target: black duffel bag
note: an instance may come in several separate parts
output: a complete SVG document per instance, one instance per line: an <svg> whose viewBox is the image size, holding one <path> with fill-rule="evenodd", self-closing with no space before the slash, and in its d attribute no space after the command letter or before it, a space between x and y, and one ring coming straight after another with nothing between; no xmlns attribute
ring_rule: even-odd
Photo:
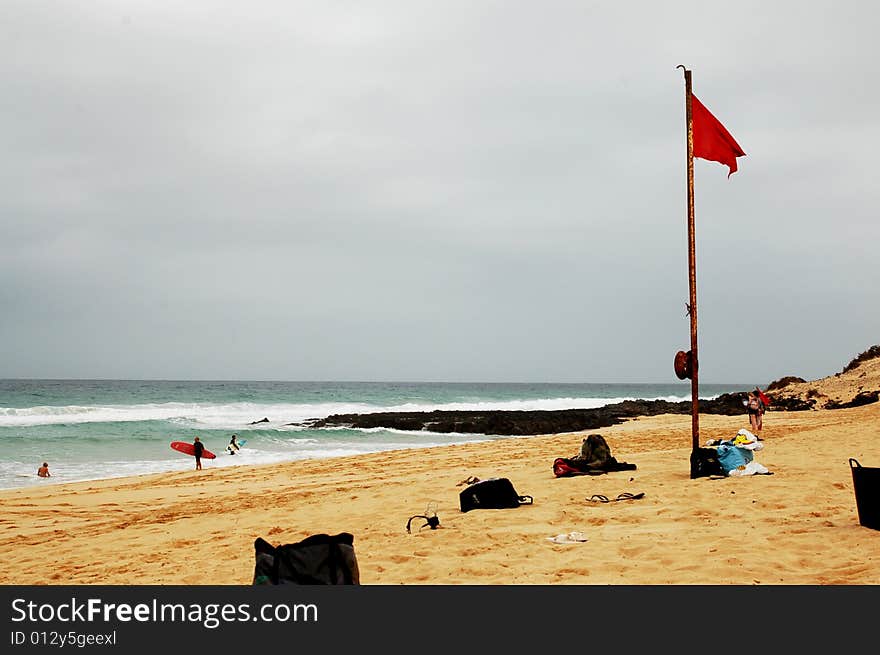
<svg viewBox="0 0 880 655"><path fill-rule="evenodd" d="M254 572L253 585L279 585L286 584L309 585L359 585L359 571L353 544L353 535L349 533L341 533L336 535L320 534L313 535L299 542L275 547L261 538L257 538L254 544L256 561Z"/></svg>
<svg viewBox="0 0 880 655"><path fill-rule="evenodd" d="M533 500L531 496L519 495L515 490L510 480L506 478L490 478L485 480L481 480L473 483L460 492L460 508L463 513L475 509L496 509L513 508L525 504L532 504Z"/></svg>

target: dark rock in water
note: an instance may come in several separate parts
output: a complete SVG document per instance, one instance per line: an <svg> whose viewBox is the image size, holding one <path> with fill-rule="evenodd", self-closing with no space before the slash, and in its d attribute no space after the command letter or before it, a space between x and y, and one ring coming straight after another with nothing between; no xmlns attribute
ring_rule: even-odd
<svg viewBox="0 0 880 655"><path fill-rule="evenodd" d="M598 408L584 409L517 411L447 411L437 410L429 412L387 412L333 415L322 419L312 419L300 424L305 427L318 428L329 427L380 428L443 433L463 433L501 435L506 436L552 434L598 429L622 423L631 418L664 414L691 414L692 401L671 402L660 400L629 400ZM743 393L728 393L711 400L700 400L699 411L704 414L739 415L746 413L743 403Z"/></svg>
<svg viewBox="0 0 880 655"><path fill-rule="evenodd" d="M266 423L269 422L269 419L264 417L263 419L251 422L251 423L248 424L251 425L262 423Z"/></svg>

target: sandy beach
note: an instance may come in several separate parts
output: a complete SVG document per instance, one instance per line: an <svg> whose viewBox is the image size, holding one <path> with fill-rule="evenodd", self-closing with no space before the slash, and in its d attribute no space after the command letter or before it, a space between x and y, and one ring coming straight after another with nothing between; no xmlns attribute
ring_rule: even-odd
<svg viewBox="0 0 880 655"><path fill-rule="evenodd" d="M636 464L637 470L556 479L551 468L554 458L577 454L583 434L513 438L489 442L264 466L218 468L125 478L7 491L0 502L0 543L5 556L0 563L2 584L249 585L253 581L254 541L259 536L276 545L295 542L315 533L352 532L363 585L803 585L872 585L880 583L880 532L859 524L849 458L869 467L880 467L880 402L844 409L793 412L769 411L764 419L764 448L755 457L774 475L716 479L689 477L691 417L666 415L639 419L601 430L618 460ZM509 477L519 494L534 496L533 505L503 510L459 511L460 482L469 477ZM744 416L700 416L700 441L732 438L749 420ZM433 503L440 521L439 529L404 530L409 517L423 513ZM604 503L589 502L594 493L613 498L624 492L645 493L641 499ZM569 544L552 543L547 537L581 531L588 541Z"/></svg>
<svg viewBox="0 0 880 655"><path fill-rule="evenodd" d="M2 9L3 192L0 196L0 590L46 607L46 616L10 617L5 649L38 643L48 630L96 634L127 622L54 612L52 596L98 596L101 590L159 601L163 587L203 596L304 597L320 587L257 588L255 543L284 546L318 535L352 534L360 579L336 595L396 619L375 597L396 595L420 633L409 640L376 620L362 630L328 603L324 625L278 625L278 648L301 649L303 634L336 653L375 635L382 649L493 649L500 633L523 649L591 648L602 632L627 652L631 632L650 638L649 648L768 647L754 628L778 628L782 609L797 614L778 636L780 648L794 648L789 632L815 646L816 634L854 639L875 623L852 611L838 631L814 604L805 612L777 599L805 591L869 594L868 612L880 604L880 530L860 524L852 462L880 475L880 315L878 261L880 188L874 177L880 131L879 3L741 2L327 2L209 3L10 0ZM751 428L744 399L756 387L772 398L750 474L691 477L693 453ZM249 631L228 621L213 637L193 620L191 641L167 625L168 646L220 654L263 647L273 622L257 616ZM533 502L510 509L460 511L460 494L473 480L505 478ZM553 462L576 457L589 434L601 434L624 469L558 477ZM648 627L654 608L638 604L657 587L665 598L690 595L695 612ZM135 618L124 652L146 650L163 622ZM488 623L489 596L539 596L543 591L561 603L518 602ZM528 642L519 633L540 606L555 620ZM703 587L737 587L729 604L698 599ZM185 447L197 439L208 452L202 469ZM431 595L449 616L413 601ZM691 403L700 402L699 431L692 431ZM750 596L775 596L755 613ZM436 513L436 530L416 517ZM609 615L623 619L609 635Z"/></svg>

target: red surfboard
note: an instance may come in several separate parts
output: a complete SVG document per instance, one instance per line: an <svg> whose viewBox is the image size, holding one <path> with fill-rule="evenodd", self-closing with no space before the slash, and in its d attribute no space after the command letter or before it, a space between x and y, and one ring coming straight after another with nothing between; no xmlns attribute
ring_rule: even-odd
<svg viewBox="0 0 880 655"><path fill-rule="evenodd" d="M170 445L172 449L173 449L188 455L194 456L194 448L193 443L177 441L173 441ZM204 448L202 455L202 458L207 459L214 459L216 455Z"/></svg>

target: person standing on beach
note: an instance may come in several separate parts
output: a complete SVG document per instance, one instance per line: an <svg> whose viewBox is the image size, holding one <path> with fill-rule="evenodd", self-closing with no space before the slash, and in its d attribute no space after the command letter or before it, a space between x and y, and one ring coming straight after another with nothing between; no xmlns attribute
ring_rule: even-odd
<svg viewBox="0 0 880 655"><path fill-rule="evenodd" d="M43 462L41 467L38 468L37 475L40 477L46 478L51 477L48 467L48 462Z"/></svg>
<svg viewBox="0 0 880 655"><path fill-rule="evenodd" d="M196 463L196 470L202 470L201 459L204 450L204 446L200 440L199 436L195 436L193 445L195 461Z"/></svg>
<svg viewBox="0 0 880 655"><path fill-rule="evenodd" d="M756 387L753 394L758 398L759 410L757 417L757 428L758 432L754 433L760 438L760 432L763 426L763 416L766 411L766 409L770 402L770 399L761 391L760 387Z"/></svg>
<svg viewBox="0 0 880 655"><path fill-rule="evenodd" d="M746 405L749 417L751 430L760 440L760 431L762 427L763 404L757 394L749 392L747 396Z"/></svg>

